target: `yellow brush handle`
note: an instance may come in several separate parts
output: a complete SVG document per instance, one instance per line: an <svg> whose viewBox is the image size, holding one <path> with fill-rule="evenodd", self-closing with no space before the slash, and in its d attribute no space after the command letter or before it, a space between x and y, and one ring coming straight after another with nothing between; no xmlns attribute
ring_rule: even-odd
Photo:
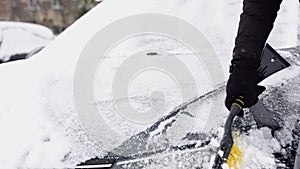
<svg viewBox="0 0 300 169"><path fill-rule="evenodd" d="M234 103L232 104L231 109L224 126L224 134L222 139L220 145L219 151L221 151L223 155L217 154L214 162L213 169L218 169L222 168L222 164L226 163L231 167L229 168L233 168L238 169L235 167L238 163L235 162L238 161L242 161L240 160L236 160L235 155L239 158L236 159L242 159L240 157L242 157L240 152L236 145L234 143L236 140L236 136L232 137L232 124L234 119L241 111L244 105L243 98L241 95L240 97L236 99Z"/></svg>
<svg viewBox="0 0 300 169"><path fill-rule="evenodd" d="M243 152L239 149L237 144L238 140L238 138L240 134L238 131L232 131L233 139L233 144L232 146L226 162L227 165L231 168L235 169L239 169L242 163L243 157ZM232 105L232 107L231 112L235 112L237 113L233 113L232 116L236 116L243 108L245 104L244 103L243 98L241 95Z"/></svg>

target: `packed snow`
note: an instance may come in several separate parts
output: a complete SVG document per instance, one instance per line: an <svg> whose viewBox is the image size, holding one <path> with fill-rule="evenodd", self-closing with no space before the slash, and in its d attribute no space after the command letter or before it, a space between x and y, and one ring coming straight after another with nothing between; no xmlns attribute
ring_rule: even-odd
<svg viewBox="0 0 300 169"><path fill-rule="evenodd" d="M217 88L209 82L209 76L203 63L196 60L197 56L181 43L158 35L135 36L124 40L108 52L102 64L98 66L94 81L95 101L87 100L83 104L96 106L108 129L99 128L102 124L91 123L89 131L104 134L91 136L76 108L74 97L74 75L82 52L95 34L110 24L124 17L138 14L151 13L159 13L177 17L188 22L196 27L208 40L214 49L221 64L218 68L223 73L225 78L217 80L224 82L228 75L228 67L242 5L242 1L232 0L228 1L180 0L130 0L126 1L114 0L108 0L103 2L82 17L56 38L52 43L48 44L53 36L50 32L43 28L35 28L43 40L32 40L34 44L49 45L34 57L20 62L4 64L0 66L1 85L0 94L0 168L72 168L84 161L96 156L104 156L106 151L127 152L117 149L123 142L146 129L177 106L191 98L183 98L180 90L191 90L189 82L179 86L172 75L167 75L155 69L143 72L137 72L128 87L128 96L115 98L111 87L115 74L122 63L126 61L126 56L131 56L140 51L158 51L158 57L163 51L172 56L176 56L188 67L196 82L197 92L195 96L204 94ZM185 111L165 122L167 128L159 128L151 133L145 145L147 149L164 146L181 144L187 133L203 132L207 134L212 131L217 132L220 138L222 129L217 127L225 121L227 111L223 105L224 93L223 88L220 93L216 95L188 106ZM257 129L242 137L240 142L247 155L243 164L243 168L274 168L275 160L271 153L280 149L278 140L286 141L282 132L278 134L279 139L274 139L270 134L268 129ZM283 1L282 8L269 42L273 46L277 48L293 47L297 45L298 23L299 16L296 1L292 0ZM195 152L159 158L150 163L143 163L136 166L147 168L187 168L196 167L205 168L210 164L212 152L208 151ZM129 100L133 107L142 112L146 112L151 109L153 103L159 103L161 98L159 94L150 99L149 97L154 90L164 94L165 103L163 111L152 119L144 123L138 123L119 113L115 107L116 103L121 105ZM296 64L291 68L264 83L271 88L298 76L300 72ZM33 45L28 42L28 48L22 48L17 45L12 45L5 47L5 39L1 49L1 56L6 56L16 49L26 53ZM19 35L13 31L7 35L1 32L2 40L7 36ZM293 95L294 90L288 90L290 99L299 99ZM218 140L212 140L211 146L217 146ZM19 31L29 28L34 25L27 25ZM86 119L94 120L92 115ZM284 56L291 54L283 51ZM291 57L292 62L298 60ZM148 141L154 143L148 146ZM82 95L87 91L80 91ZM86 115L90 114L87 109ZM114 138L117 132L118 137ZM145 53L140 56L148 55Z"/></svg>

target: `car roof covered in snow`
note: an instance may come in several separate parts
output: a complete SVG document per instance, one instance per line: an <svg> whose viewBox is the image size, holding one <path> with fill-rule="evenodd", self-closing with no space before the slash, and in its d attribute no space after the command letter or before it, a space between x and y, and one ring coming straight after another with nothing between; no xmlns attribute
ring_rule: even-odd
<svg viewBox="0 0 300 169"><path fill-rule="evenodd" d="M20 54L27 53L34 49L38 47L45 46L51 41L55 38L55 36L52 31L52 30L44 26L35 24L19 22L15 22L1 21L0 24L0 39L1 43L0 50L0 58L5 60L6 59L15 54Z"/></svg>

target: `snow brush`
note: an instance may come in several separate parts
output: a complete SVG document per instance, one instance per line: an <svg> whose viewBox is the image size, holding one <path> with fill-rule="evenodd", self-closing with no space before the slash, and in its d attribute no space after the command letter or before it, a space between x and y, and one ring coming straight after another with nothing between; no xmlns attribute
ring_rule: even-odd
<svg viewBox="0 0 300 169"><path fill-rule="evenodd" d="M242 162L243 156L243 152L239 149L237 145L235 144L236 140L235 140L239 135L238 131L232 131L232 126L234 118L239 114L242 109L242 107L244 104L242 100L238 99L232 104L231 108L230 113L225 123L224 129L224 134L220 144L219 151L218 151L215 159L213 168L216 169L222 168L222 165L226 162L230 169L231 168L237 169L238 167Z"/></svg>
<svg viewBox="0 0 300 169"><path fill-rule="evenodd" d="M224 134L220 144L219 150L216 155L214 163L212 167L214 169L222 169L222 165L226 163L229 168L238 169L242 165L243 157L244 153L240 150L236 144L235 144L240 134L239 131L233 131L232 126L234 122L234 118L242 111L244 103L241 95L232 105L229 115L225 123L224 130ZM258 83L259 83L271 75L290 66L290 64L283 58L267 43L261 55L260 62L260 66L258 69L259 79Z"/></svg>

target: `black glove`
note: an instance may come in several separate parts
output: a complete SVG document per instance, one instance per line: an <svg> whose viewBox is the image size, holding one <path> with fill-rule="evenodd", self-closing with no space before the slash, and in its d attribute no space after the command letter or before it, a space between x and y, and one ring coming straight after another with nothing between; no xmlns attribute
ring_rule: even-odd
<svg viewBox="0 0 300 169"><path fill-rule="evenodd" d="M259 60L257 60L254 56L250 57L245 57L242 55L238 56L234 56L234 58L232 61L232 65L230 69L230 73L229 79L227 83L226 89L227 97L226 95L225 105L229 111L231 107L234 102L238 99L242 100L244 104L242 108L247 108L257 103L258 99L258 97L266 88L262 86L258 86L257 84L259 81L259 76L257 70L257 69L259 65ZM241 53L246 55L246 52Z"/></svg>

